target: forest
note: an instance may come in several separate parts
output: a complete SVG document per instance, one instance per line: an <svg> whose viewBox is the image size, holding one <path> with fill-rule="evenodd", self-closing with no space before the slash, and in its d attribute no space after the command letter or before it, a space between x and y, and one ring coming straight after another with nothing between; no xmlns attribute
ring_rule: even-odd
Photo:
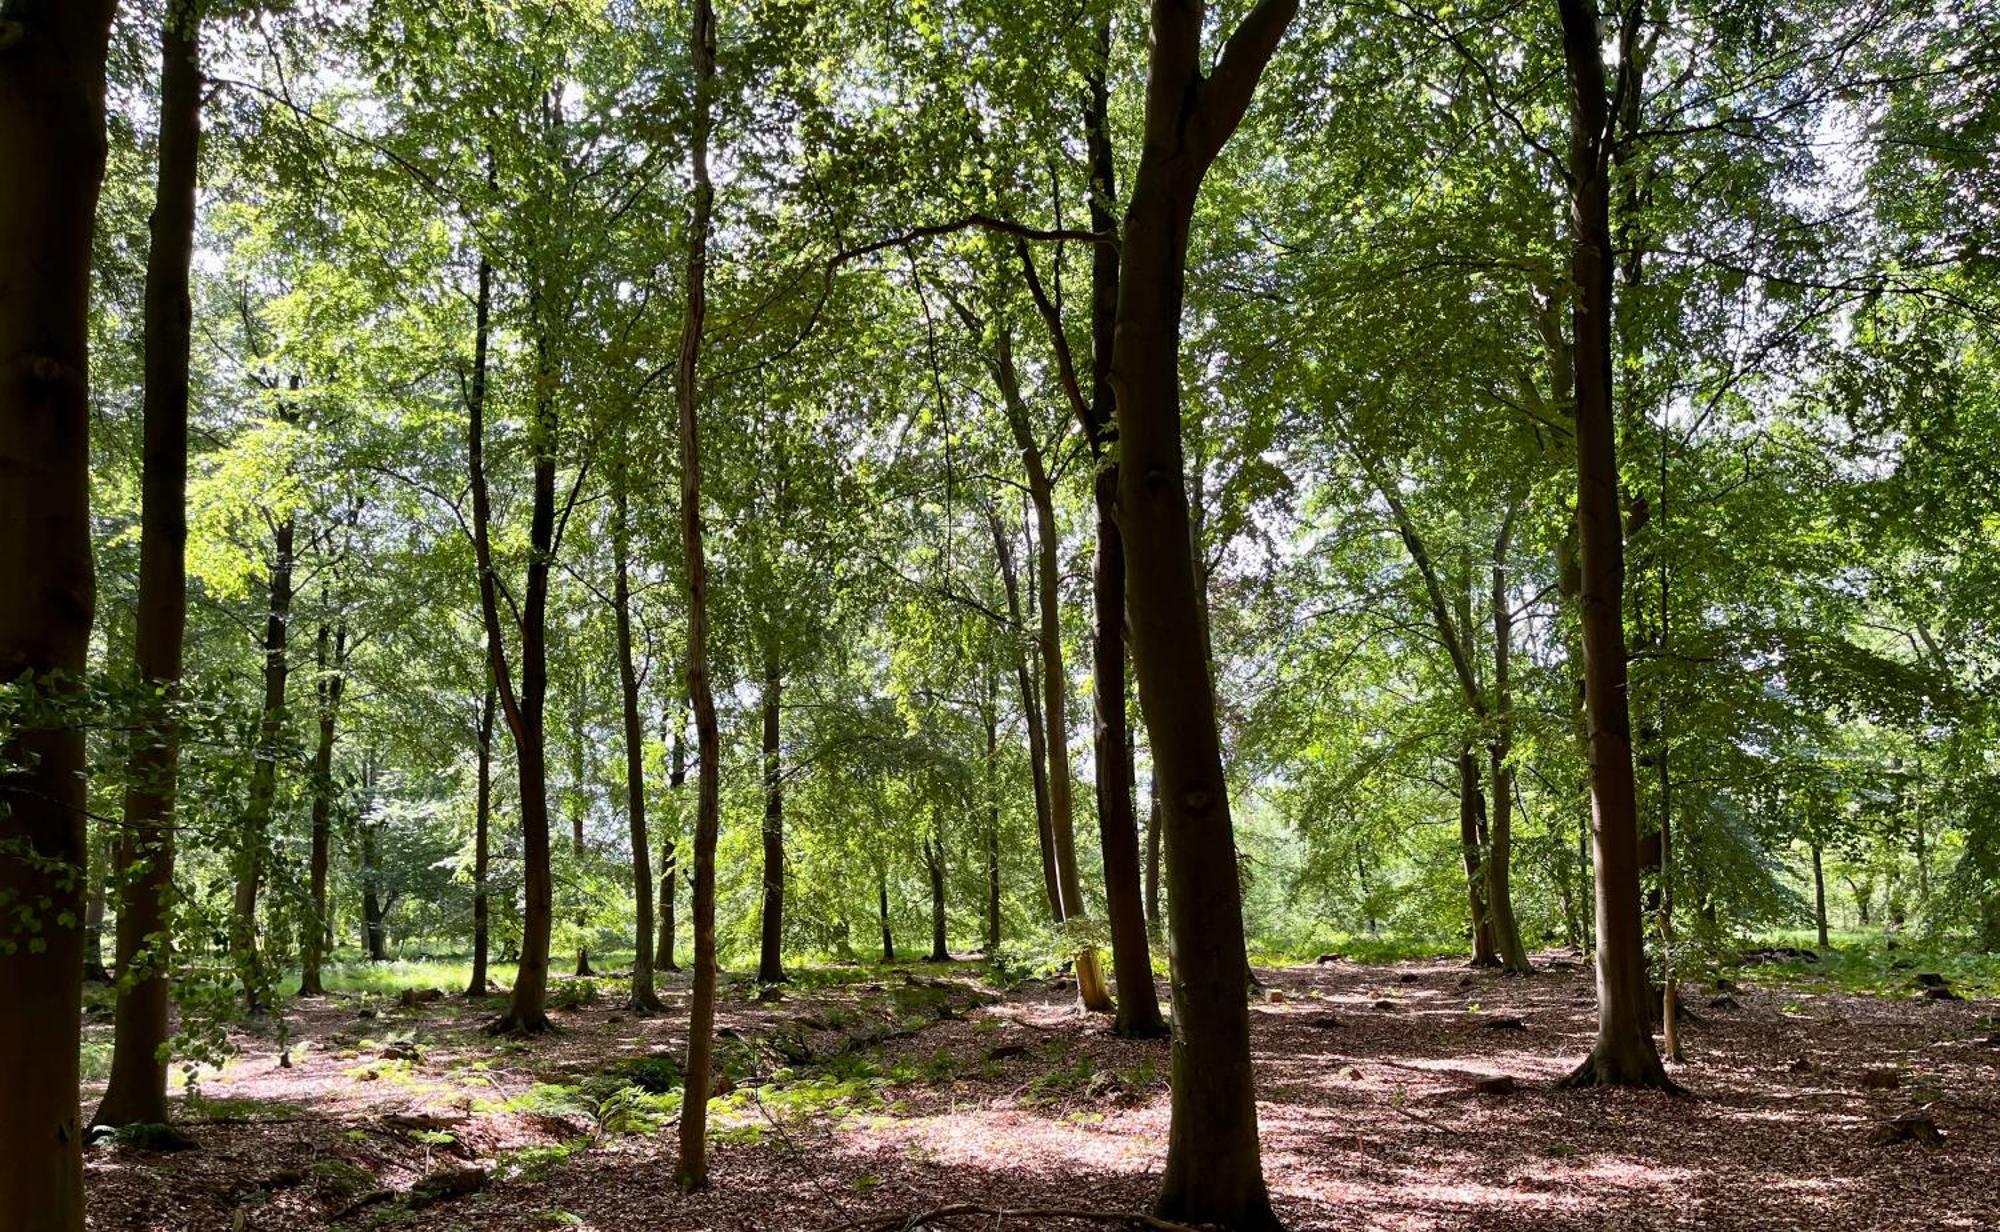
<svg viewBox="0 0 2000 1232"><path fill-rule="evenodd" d="M0 1231L341 1229L1075 1230L1992 1228L2000 1210L2000 9L1972 0L0 0Z"/></svg>

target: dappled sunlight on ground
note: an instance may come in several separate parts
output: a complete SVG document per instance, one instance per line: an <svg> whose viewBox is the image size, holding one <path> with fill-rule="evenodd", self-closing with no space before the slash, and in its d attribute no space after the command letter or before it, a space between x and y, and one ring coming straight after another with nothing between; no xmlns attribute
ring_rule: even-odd
<svg viewBox="0 0 2000 1232"><path fill-rule="evenodd" d="M731 986L719 1019L721 1075L710 1193L682 1198L671 1186L686 977L666 981L667 1014L641 1019L618 1005L620 980L597 980L597 998L554 1012L560 1030L537 1040L494 1039L480 1031L500 1002L354 995L293 1004L286 1017L287 1066L272 1025L236 1038L239 1055L178 1104L199 1149L170 1155L111 1145L88 1154L92 1228L107 1229L528 1228L817 1229L949 1203L1142 1210L1156 1187L1169 1125L1168 1044L1117 1039L1064 988L1033 984L1000 997L967 964L812 973L767 1004L748 983ZM1692 1096L1551 1089L1591 1042L1594 1006L1586 970L1561 960L1531 979L1509 979L1442 961L1368 967L1342 962L1270 972L1251 1012L1267 1179L1287 1224L1298 1229L1946 1228L1990 1226L2000 1162L2000 1050L1983 1044L1992 1004L1901 1001L1746 986L1728 1004L1691 988L1686 1063L1673 1069ZM429 1173L474 1165L493 1174L484 1192L405 1210L405 1191ZM1870 1144L1875 1124L1924 1103L1948 1137L1943 1149ZM1867 1070L1896 1070L1893 1089L1864 1089ZM1485 1094L1474 1083L1505 1074L1519 1089ZM398 988L422 989L421 972L403 971Z"/></svg>

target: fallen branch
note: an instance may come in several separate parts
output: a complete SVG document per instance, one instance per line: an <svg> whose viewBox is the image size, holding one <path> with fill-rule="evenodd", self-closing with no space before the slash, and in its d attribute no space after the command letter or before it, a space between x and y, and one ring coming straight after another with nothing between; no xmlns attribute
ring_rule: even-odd
<svg viewBox="0 0 2000 1232"><path fill-rule="evenodd" d="M958 1203L905 1215L872 1218L836 1226L831 1232L862 1230L866 1232L911 1232L946 1219L967 1216L979 1216L1018 1221L1068 1219L1147 1229L1153 1232L1197 1232L1193 1227L1137 1212L1070 1208L1001 1208L972 1203Z"/></svg>

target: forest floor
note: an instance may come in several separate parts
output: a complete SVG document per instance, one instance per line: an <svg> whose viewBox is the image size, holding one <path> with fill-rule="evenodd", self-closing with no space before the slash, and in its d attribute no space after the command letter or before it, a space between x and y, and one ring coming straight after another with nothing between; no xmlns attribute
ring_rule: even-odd
<svg viewBox="0 0 2000 1232"><path fill-rule="evenodd" d="M1080 1014L1067 987L1038 982L998 993L970 963L812 970L768 1004L747 981L727 987L719 1052L727 1091L712 1118L711 1189L688 1198L674 1191L675 1063L684 1049L687 977L667 978L667 1014L635 1018L599 980L597 1001L554 1013L559 1030L534 1040L493 1039L479 1030L500 1005L455 995L405 1006L383 994L292 1002L287 1067L271 1030L236 1037L237 1055L174 1109L197 1149L165 1153L112 1142L86 1153L92 1229L680 1229L833 1231L887 1226L946 1204L1143 1211L1155 1189L1168 1131L1168 1044L1117 1039L1103 1017ZM1894 996L1855 994L1775 966L1687 989L1686 1063L1671 1068L1688 1095L1551 1089L1589 1046L1595 1014L1590 972L1572 957L1542 956L1536 978L1511 980L1443 961L1364 965L1343 961L1265 971L1252 1015L1265 1172L1279 1213L1291 1229L1993 1229L2000 1206L2000 1001L1920 999L1914 971ZM1873 1141L1882 1122L1922 1107L1944 1136L1941 1146ZM455 1172L474 1193L432 1195L424 1180ZM1518 1080L1511 1094L1478 1093L1474 1081L1502 1074ZM938 1225L970 1230L1029 1225L987 1216Z"/></svg>

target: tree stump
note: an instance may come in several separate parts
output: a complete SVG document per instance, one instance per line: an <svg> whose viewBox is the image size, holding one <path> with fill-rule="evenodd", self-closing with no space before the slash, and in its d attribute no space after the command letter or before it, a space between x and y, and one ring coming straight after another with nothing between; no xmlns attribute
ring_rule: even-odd
<svg viewBox="0 0 2000 1232"><path fill-rule="evenodd" d="M1944 1145L1945 1137L1928 1113L1921 1110L1910 1110L1877 1125L1870 1138L1871 1143L1878 1146L1913 1141L1927 1147L1938 1148Z"/></svg>

